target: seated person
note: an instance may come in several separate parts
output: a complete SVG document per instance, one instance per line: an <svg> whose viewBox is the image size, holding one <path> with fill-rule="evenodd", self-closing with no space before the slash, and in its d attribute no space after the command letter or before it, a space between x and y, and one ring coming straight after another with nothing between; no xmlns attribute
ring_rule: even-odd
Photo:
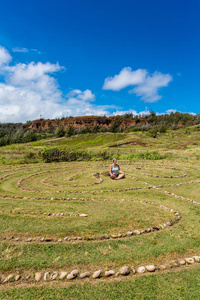
<svg viewBox="0 0 200 300"><path fill-rule="evenodd" d="M110 167L110 178L113 179L117 180L125 177L125 174L120 170L120 166L117 163L117 159L115 158L113 159L113 163Z"/></svg>

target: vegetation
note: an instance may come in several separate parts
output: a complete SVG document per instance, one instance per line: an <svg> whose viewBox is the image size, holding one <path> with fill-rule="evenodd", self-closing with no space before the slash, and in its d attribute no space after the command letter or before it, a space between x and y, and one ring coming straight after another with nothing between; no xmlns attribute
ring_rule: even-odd
<svg viewBox="0 0 200 300"><path fill-rule="evenodd" d="M151 137L156 138L158 133L165 133L168 129L176 130L182 127L187 127L192 125L196 125L200 124L200 115L193 115L186 113L172 112L169 114L158 115L153 111L148 115L138 115L134 116L130 113L119 116L114 117L112 124L109 129L96 124L96 125L89 127L87 124L85 127L77 129L73 125L69 123L65 129L63 127L61 124L62 119L56 119L56 127L52 125L50 127L48 130L44 130L40 129L31 131L29 129L30 124L31 126L31 121L29 121L25 124L19 123L12 123L0 124L0 147L2 146L19 143L25 143L39 140L47 138L58 137L70 137L79 134L109 132L115 133L120 132L127 132L148 131ZM136 125L125 129L122 125L123 120L135 120ZM69 117L68 120L73 119L73 117ZM44 125L46 120L43 120Z"/></svg>
<svg viewBox="0 0 200 300"><path fill-rule="evenodd" d="M200 206L187 200L190 199L199 202L199 174L200 164L199 145L199 124L188 127L188 125L177 130L160 128L156 133L156 138L152 136L150 130L115 132L99 132L57 137L50 135L46 138L25 143L7 145L0 148L0 222L1 226L0 265L1 274L7 275L20 273L22 277L19 281L1 285L0 299L115 299L199 299L200 272L197 264L174 268L141 276L132 274L126 277L118 276L107 279L103 277L95 281L91 278L82 281L79 277L72 282L67 280L41 281L37 287L33 277L36 271L47 272L78 269L79 272L103 270L113 269L117 272L126 264L131 270L143 265L153 264L158 266L162 264L168 265L176 260L200 254L199 220ZM141 230L164 223L172 219L175 224L164 229L136 236L120 238L100 239L108 235L117 235L128 231ZM118 181L110 179L106 174L114 155L117 159L127 178ZM175 223L175 215L170 211L162 209L161 204L180 213L182 219ZM44 243L40 242L41 237L52 238L54 242ZM33 242L25 242L29 238L37 239ZM158 117L152 114L152 123ZM80 217L81 213L88 214L85 218ZM66 236L72 240L63 241ZM19 238L18 242L10 237ZM30 280L24 279L31 274ZM55 241L62 238L61 243ZM79 237L83 240L73 239ZM156 185L161 190L155 189Z"/></svg>

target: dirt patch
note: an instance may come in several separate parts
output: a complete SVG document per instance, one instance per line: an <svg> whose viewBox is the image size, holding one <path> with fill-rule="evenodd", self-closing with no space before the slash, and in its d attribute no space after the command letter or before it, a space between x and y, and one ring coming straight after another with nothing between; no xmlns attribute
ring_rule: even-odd
<svg viewBox="0 0 200 300"><path fill-rule="evenodd" d="M122 147L128 145L133 145L138 146L136 145L142 146L146 146L144 147L148 146L152 146L150 145L149 144L137 141L128 141L130 142L125 142L114 144L109 146L110 148L115 147Z"/></svg>

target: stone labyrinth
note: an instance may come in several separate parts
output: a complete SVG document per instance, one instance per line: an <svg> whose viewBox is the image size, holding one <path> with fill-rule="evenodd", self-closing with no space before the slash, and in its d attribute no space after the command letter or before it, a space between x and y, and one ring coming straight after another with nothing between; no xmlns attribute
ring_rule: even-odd
<svg viewBox="0 0 200 300"><path fill-rule="evenodd" d="M120 161L121 169L126 173L126 178L121 180L112 180L105 174L109 169L109 162L80 162L8 166L2 167L0 173L0 215L1 231L0 235L1 243L5 243L7 248L2 248L1 259L6 259L6 252L9 247L20 245L32 245L57 244L78 245L86 247L92 243L98 243L100 246L111 241L119 242L120 241L138 243L147 236L154 237L155 235L161 238L173 233L179 235L179 226L184 226L181 222L187 221L187 210L193 210L194 205L199 214L200 205L198 195L200 179L198 175L200 166L187 163L173 163L169 161L139 161L135 162L127 161ZM41 269L31 270L17 269L0 271L0 283L18 284L24 282L31 283L41 281L81 279L87 277L91 280L102 277L102 278L157 271L200 262L200 256L194 251L188 256L183 254L170 261L163 260L158 264L153 261L148 265L138 260L134 267L128 260L126 265L120 265L109 263L109 267L102 269L93 266L77 269L73 269L69 267Z"/></svg>

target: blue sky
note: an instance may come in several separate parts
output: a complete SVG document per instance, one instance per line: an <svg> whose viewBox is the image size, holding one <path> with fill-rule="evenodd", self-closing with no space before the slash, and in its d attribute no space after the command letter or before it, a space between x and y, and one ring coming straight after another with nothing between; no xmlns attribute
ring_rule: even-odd
<svg viewBox="0 0 200 300"><path fill-rule="evenodd" d="M134 114L147 113L152 109L157 113L167 113L171 111L176 111L192 113L200 113L200 90L199 77L200 61L199 57L200 49L200 2L195 0L188 1L168 0L65 0L0 0L0 122L24 122L42 117L49 118L84 115L114 115L130 112Z"/></svg>

